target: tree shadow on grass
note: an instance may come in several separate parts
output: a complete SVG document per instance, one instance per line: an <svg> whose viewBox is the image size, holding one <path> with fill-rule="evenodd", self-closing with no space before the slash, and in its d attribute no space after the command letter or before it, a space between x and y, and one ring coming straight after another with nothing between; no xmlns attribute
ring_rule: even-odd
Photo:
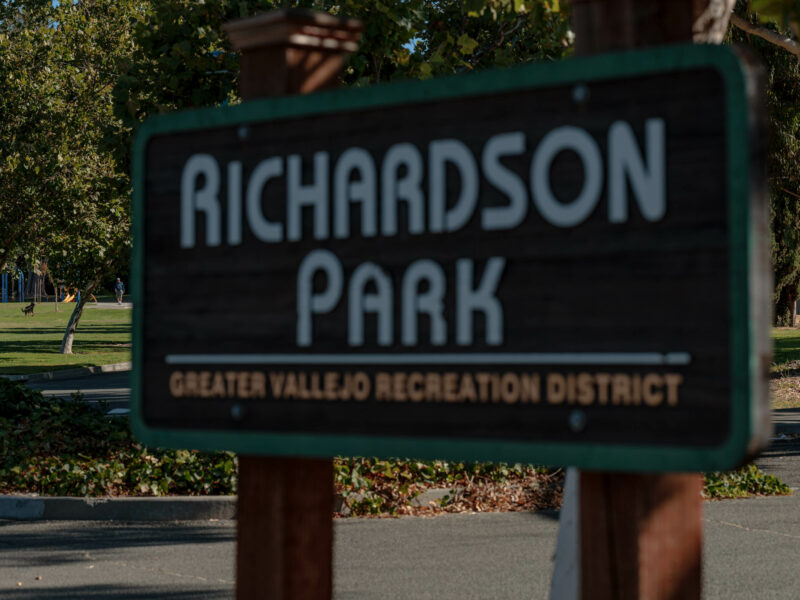
<svg viewBox="0 0 800 600"><path fill-rule="evenodd" d="M79 336L82 332L89 335L95 335L99 334L106 335L130 335L131 329L131 324L85 324L79 323L77 330ZM66 329L66 324L62 327L13 328L0 329L0 335L20 336L63 335Z"/></svg>
<svg viewBox="0 0 800 600"><path fill-rule="evenodd" d="M781 365L793 361L800 361L800 330L797 335L778 337L773 338L774 349L773 354L773 359L776 364Z"/></svg>
<svg viewBox="0 0 800 600"><path fill-rule="evenodd" d="M78 330L74 340L73 353L78 356L82 354L114 352L131 346L130 328L123 328L115 329L107 328L103 330ZM63 330L59 330L57 339L45 339L36 335L25 335L13 340L3 339L0 343L0 363L15 360L12 355L37 354L59 354L60 343ZM98 335L109 336L104 339L97 339ZM3 331L0 329L0 340L3 336Z"/></svg>
<svg viewBox="0 0 800 600"><path fill-rule="evenodd" d="M32 341L6 342L0 343L0 363L14 359L8 356L3 358L3 354L11 355L30 354L59 354L60 341L46 340L34 340ZM93 353L104 353L123 352L129 342L125 341L81 341L76 339L73 346L73 353L78 359L81 355Z"/></svg>

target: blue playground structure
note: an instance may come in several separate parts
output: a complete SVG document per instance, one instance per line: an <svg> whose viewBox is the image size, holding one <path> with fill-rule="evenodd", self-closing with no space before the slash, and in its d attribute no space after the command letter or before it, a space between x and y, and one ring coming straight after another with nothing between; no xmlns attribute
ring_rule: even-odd
<svg viewBox="0 0 800 600"><path fill-rule="evenodd" d="M0 275L0 302L5 303L9 302L9 289L11 289L10 283L10 273L5 272ZM17 298L19 302L24 302L24 275L21 269L18 273L18 293Z"/></svg>

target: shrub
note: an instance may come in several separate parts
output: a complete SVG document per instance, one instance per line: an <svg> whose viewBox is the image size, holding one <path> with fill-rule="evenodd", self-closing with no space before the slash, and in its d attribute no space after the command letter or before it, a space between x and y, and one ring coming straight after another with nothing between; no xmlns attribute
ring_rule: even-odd
<svg viewBox="0 0 800 600"><path fill-rule="evenodd" d="M714 472L706 474L703 496L710 499L741 498L756 495L790 495L792 492L791 488L775 476L763 473L753 463L734 471L724 472Z"/></svg>
<svg viewBox="0 0 800 600"><path fill-rule="evenodd" d="M228 452L211 453L183 450L158 450L146 448L133 438L127 419L106 417L105 406L87 403L78 395L71 400L48 397L19 383L0 378L0 493L36 493L42 495L90 496L186 494L190 495L235 494L237 475L235 455Z"/></svg>

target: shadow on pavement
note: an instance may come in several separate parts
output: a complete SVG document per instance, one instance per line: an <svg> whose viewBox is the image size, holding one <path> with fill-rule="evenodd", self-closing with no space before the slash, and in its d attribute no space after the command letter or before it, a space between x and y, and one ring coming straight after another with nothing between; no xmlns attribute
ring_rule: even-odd
<svg viewBox="0 0 800 600"><path fill-rule="evenodd" d="M195 589L190 591L177 591L171 588L156 586L139 586L126 588L122 585L94 585L62 587L55 589L37 588L33 585L29 588L24 587L3 591L1 596L5 599L32 598L39 600L87 600L102 599L125 600L139 600L145 598L172 599L177 600L188 599L206 600L229 599L233 597L233 591L229 588L221 588L210 590Z"/></svg>
<svg viewBox="0 0 800 600"><path fill-rule="evenodd" d="M800 438L774 439L767 448L760 454L759 459L771 457L787 457L800 456Z"/></svg>
<svg viewBox="0 0 800 600"><path fill-rule="evenodd" d="M87 528L65 522L58 530L57 543L54 543L54 532L51 528L40 532L27 527L20 527L20 522L3 520L0 524L0 549L5 567L18 567L48 566L85 561L85 554L97 551L106 551L105 556L128 549L155 546L214 544L236 541L235 531L228 527L210 529L206 526L179 525L171 526L167 525L151 526L126 523L117 523L99 528Z"/></svg>
<svg viewBox="0 0 800 600"><path fill-rule="evenodd" d="M558 521L559 519L560 511L553 509L543 509L545 510L529 511L523 511L526 515L537 518L541 518L552 521Z"/></svg>
<svg viewBox="0 0 800 600"><path fill-rule="evenodd" d="M782 408L778 409L773 409L772 412L776 415L790 417L796 417L800 420L800 408Z"/></svg>

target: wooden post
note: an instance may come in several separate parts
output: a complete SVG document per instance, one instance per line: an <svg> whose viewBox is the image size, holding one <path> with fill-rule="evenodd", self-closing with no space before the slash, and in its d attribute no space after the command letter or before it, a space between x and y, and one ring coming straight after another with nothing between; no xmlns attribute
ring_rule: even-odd
<svg viewBox="0 0 800 600"><path fill-rule="evenodd" d="M582 600L701 600L702 537L701 504L702 474L630 474L595 472L582 472L580 478L580 591ZM581 55L692 40L692 25L709 0L572 0L573 28L576 35L576 54Z"/></svg>
<svg viewBox="0 0 800 600"><path fill-rule="evenodd" d="M575 55L583 55L674 43L691 42L693 24L708 4L709 0L571 0L572 9L572 25L575 35Z"/></svg>
<svg viewBox="0 0 800 600"><path fill-rule="evenodd" d="M283 458L240 456L237 519L237 572L236 599L241 600L265 599L278 600L298 599L327 600L332 596L333 492L333 464L331 459ZM335 87L346 56L358 48L362 28L358 21L337 18L330 15L299 10L280 10L228 23L225 28L234 49L241 51L239 89L244 100L317 91Z"/></svg>
<svg viewBox="0 0 800 600"><path fill-rule="evenodd" d="M702 535L701 502L702 476L698 474L631 474L582 472L580 480L580 563L582 600L701 600Z"/></svg>

